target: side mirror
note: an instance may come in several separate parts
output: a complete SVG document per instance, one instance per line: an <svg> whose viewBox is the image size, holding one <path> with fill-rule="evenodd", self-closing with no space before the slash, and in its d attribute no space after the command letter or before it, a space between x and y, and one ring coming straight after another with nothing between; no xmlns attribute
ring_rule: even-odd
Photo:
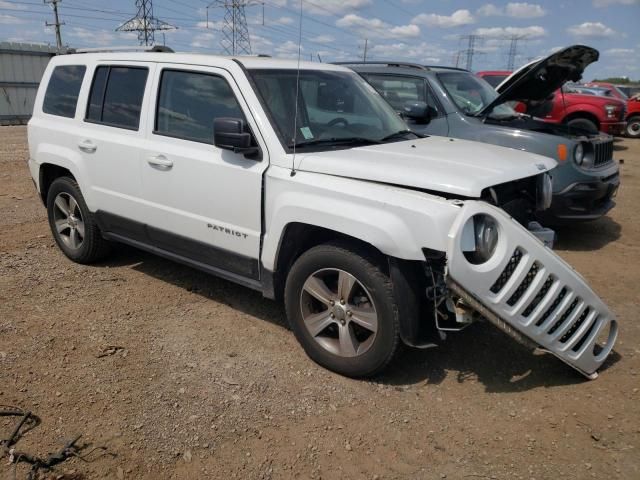
<svg viewBox="0 0 640 480"><path fill-rule="evenodd" d="M406 117L416 121L420 123L429 123L432 117L430 108L426 102L420 101L407 101L404 105L402 114Z"/></svg>
<svg viewBox="0 0 640 480"><path fill-rule="evenodd" d="M259 156L260 149L251 143L253 139L251 133L245 131L245 124L244 120L237 118L229 118L221 117L214 119L214 145L219 148L232 151L235 153L241 153L247 156Z"/></svg>

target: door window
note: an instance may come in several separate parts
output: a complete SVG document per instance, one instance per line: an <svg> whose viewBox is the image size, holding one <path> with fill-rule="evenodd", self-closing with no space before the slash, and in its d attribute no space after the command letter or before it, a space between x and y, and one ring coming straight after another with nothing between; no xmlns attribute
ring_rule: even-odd
<svg viewBox="0 0 640 480"><path fill-rule="evenodd" d="M246 119L228 82L220 76L205 73L173 70L163 70L159 89L154 133L204 143L213 144L213 124L215 118L226 117Z"/></svg>
<svg viewBox="0 0 640 480"><path fill-rule="evenodd" d="M139 122L142 103L148 73L148 69L139 67L117 66L101 66L96 69L91 90L86 119L89 121L127 129L138 130Z"/></svg>
<svg viewBox="0 0 640 480"><path fill-rule="evenodd" d="M42 109L44 113L70 118L74 118L79 93L86 69L86 66L74 65L64 65L55 67L50 78L45 95Z"/></svg>

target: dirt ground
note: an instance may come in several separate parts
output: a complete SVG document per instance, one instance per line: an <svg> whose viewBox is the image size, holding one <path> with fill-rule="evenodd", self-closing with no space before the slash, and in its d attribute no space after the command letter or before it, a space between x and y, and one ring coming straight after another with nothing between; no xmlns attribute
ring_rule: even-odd
<svg viewBox="0 0 640 480"><path fill-rule="evenodd" d="M614 353L596 381L587 381L550 355L533 355L487 324L478 324L451 336L442 348L405 352L386 374L371 381L354 381L331 373L310 362L286 326L282 307L252 291L128 247L119 247L109 261L88 267L72 264L54 245L44 213L27 170L26 130L22 127L2 127L0 135L0 404L28 409L41 418L41 424L23 436L17 449L42 456L58 450L65 441L81 433L81 441L107 448L93 453L91 464L74 458L58 466L52 478L210 478L267 479L271 478L436 479L529 479L640 478L640 324L637 320L640 286L640 141L619 140L615 157L624 159L618 205L606 219L559 232L558 252L583 274L618 315L622 331ZM7 438L17 419L0 417L0 439ZM13 467L0 458L0 479L11 478ZM25 478L26 467L19 467L16 478Z"/></svg>

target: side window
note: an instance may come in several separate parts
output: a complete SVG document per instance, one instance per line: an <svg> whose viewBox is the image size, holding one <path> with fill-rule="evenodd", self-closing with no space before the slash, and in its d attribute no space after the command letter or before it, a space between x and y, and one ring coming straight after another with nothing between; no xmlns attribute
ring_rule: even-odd
<svg viewBox="0 0 640 480"><path fill-rule="evenodd" d="M224 117L230 117L246 119L231 88L225 79L215 75L204 73L173 70L164 70L161 77L158 98L154 133L194 141L213 144L213 123L215 118Z"/></svg>
<svg viewBox="0 0 640 480"><path fill-rule="evenodd" d="M99 66L95 72L88 105L86 119L93 122L106 124L112 126L136 130L138 129L142 102L149 69L137 67L115 66Z"/></svg>
<svg viewBox="0 0 640 480"><path fill-rule="evenodd" d="M397 111L401 111L407 101L421 101L426 102L425 93L426 93L425 82L424 78L414 77L406 77L394 75L367 75L366 79L391 105Z"/></svg>
<svg viewBox="0 0 640 480"><path fill-rule="evenodd" d="M42 109L44 113L70 118L74 118L79 93L86 69L86 66L72 65L61 66L55 67L50 78L45 95Z"/></svg>

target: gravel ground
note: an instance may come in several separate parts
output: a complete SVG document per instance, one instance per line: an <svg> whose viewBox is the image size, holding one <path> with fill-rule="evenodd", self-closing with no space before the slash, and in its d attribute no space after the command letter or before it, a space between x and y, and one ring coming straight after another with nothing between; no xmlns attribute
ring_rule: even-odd
<svg viewBox="0 0 640 480"><path fill-rule="evenodd" d="M606 218L561 232L557 251L582 273L619 316L622 330L616 348L597 381L587 381L550 355L533 355L487 324L478 324L450 337L442 347L423 351L407 350L388 372L372 381L348 380L316 366L305 355L286 326L283 309L255 292L130 248L119 247L109 261L89 267L71 263L56 249L26 166L26 128L1 127L0 138L0 403L32 410L42 422L19 441L19 450L42 455L58 450L64 441L80 433L84 442L107 447L107 452L89 464L75 458L57 467L51 478L245 478L461 479L465 478L528 479L640 478L640 361L638 311L640 272L640 141L622 140L617 143L616 158L625 158L618 207ZM0 438L6 438L16 419L0 418ZM0 478L10 478L6 457L0 461ZM17 478L25 478L26 468L20 467Z"/></svg>

